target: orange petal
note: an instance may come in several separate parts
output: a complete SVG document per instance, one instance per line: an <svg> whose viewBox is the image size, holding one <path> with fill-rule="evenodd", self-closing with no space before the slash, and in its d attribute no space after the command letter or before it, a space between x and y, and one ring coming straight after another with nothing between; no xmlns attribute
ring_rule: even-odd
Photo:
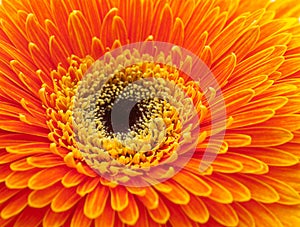
<svg viewBox="0 0 300 227"><path fill-rule="evenodd" d="M10 164L10 167L12 171L24 171L29 170L34 168L36 167L32 167L34 166L28 164L27 161L27 155L26 158L21 159L14 162Z"/></svg>
<svg viewBox="0 0 300 227"><path fill-rule="evenodd" d="M241 207L242 206L251 214L255 221L255 226L264 226L267 222L268 224L268 225L276 227L283 227L283 226L276 216L265 206L261 203L254 201L256 200L251 200L251 201L244 203L241 204Z"/></svg>
<svg viewBox="0 0 300 227"><path fill-rule="evenodd" d="M12 171L9 166L8 164L3 164L5 165L0 165L0 170L1 168L0 175L0 182L4 182L7 176L9 176L12 172Z"/></svg>
<svg viewBox="0 0 300 227"><path fill-rule="evenodd" d="M92 43L92 37L90 27L84 16L83 16L81 11L77 10L74 10L74 11L70 13L68 23L68 28L70 40L73 44L72 47L74 51L74 53L81 57L85 56L90 52L90 48Z"/></svg>
<svg viewBox="0 0 300 227"><path fill-rule="evenodd" d="M274 203L276 204L268 204L266 207L270 212L275 215L277 220L278 218L282 224L281 226L291 226L289 227L297 226L299 225L300 217L299 213L300 207L299 205L292 206L290 205L285 205Z"/></svg>
<svg viewBox="0 0 300 227"><path fill-rule="evenodd" d="M197 196L208 196L211 192L211 187L204 181L200 178L195 175L188 172L189 171L182 170L171 179L173 179L191 193Z"/></svg>
<svg viewBox="0 0 300 227"><path fill-rule="evenodd" d="M259 27L260 26L253 26L245 31L241 37L237 40L230 50L236 54L238 58L239 63L242 59L243 60L246 55L256 44L256 43L258 40L261 33Z"/></svg>
<svg viewBox="0 0 300 227"><path fill-rule="evenodd" d="M232 204L233 209L234 209L238 216L239 220L239 225L237 226L244 227L254 227L256 226L255 221L251 213L246 209L238 203L237 204L236 202Z"/></svg>
<svg viewBox="0 0 300 227"><path fill-rule="evenodd" d="M5 202L15 195L16 194L22 190L18 189L8 189L3 182L2 184L1 182L0 187L0 202L1 204Z"/></svg>
<svg viewBox="0 0 300 227"><path fill-rule="evenodd" d="M129 192L132 194L140 196L145 196L146 192L146 190L144 188L140 187L131 187L127 186L126 188L128 191Z"/></svg>
<svg viewBox="0 0 300 227"><path fill-rule="evenodd" d="M173 204L168 204L168 208L170 211L169 224L170 222L171 226L180 226L193 227L192 220L189 219L182 210L183 209L177 208L177 206Z"/></svg>
<svg viewBox="0 0 300 227"><path fill-rule="evenodd" d="M233 74L232 80L243 77L242 75L250 72L253 66L257 67L257 66L263 62L265 62L271 54L275 51L275 47L273 46L253 54L246 58L236 66L236 69L234 73Z"/></svg>
<svg viewBox="0 0 300 227"><path fill-rule="evenodd" d="M101 27L100 38L100 39L103 43L103 45L106 49L106 47L111 47L114 41L112 37L110 35L112 27L112 23L114 16L116 16L118 12L118 9L116 8L111 8L109 12L107 13L103 19Z"/></svg>
<svg viewBox="0 0 300 227"><path fill-rule="evenodd" d="M226 158L228 158L239 161L242 163L243 163L243 169L239 172L242 173L263 174L268 172L268 166L263 162L258 159L242 154L230 152L229 151L226 155Z"/></svg>
<svg viewBox="0 0 300 227"><path fill-rule="evenodd" d="M13 132L25 134L38 136L43 137L48 137L49 130L34 125L30 125L23 122L17 121L13 121L11 120L7 121L0 120L0 129L11 132Z"/></svg>
<svg viewBox="0 0 300 227"><path fill-rule="evenodd" d="M253 111L260 109L268 109L277 110L284 106L288 102L288 98L278 96L280 97L266 97L249 103L245 106L241 108L239 112L242 113L242 112Z"/></svg>
<svg viewBox="0 0 300 227"><path fill-rule="evenodd" d="M188 0L184 2L180 2L174 1L170 2L173 13L177 16L175 17L182 18L183 22L186 23L189 19L191 17L190 13L188 16L186 12L189 12L193 12L195 5L195 1L191 0Z"/></svg>
<svg viewBox="0 0 300 227"><path fill-rule="evenodd" d="M235 173L240 172L243 168L243 164L237 160L233 160L229 158L225 158L227 157L224 155L223 156L219 155L220 156L217 156L215 160L214 160L212 164L213 168L214 171L224 173Z"/></svg>
<svg viewBox="0 0 300 227"><path fill-rule="evenodd" d="M220 87L222 88L228 81L227 81L228 79L231 75L235 67L236 63L236 56L235 54L231 54L226 57L219 62L212 68L212 72Z"/></svg>
<svg viewBox="0 0 300 227"><path fill-rule="evenodd" d="M226 110L227 114L230 114L244 106L253 98L255 93L254 92L252 89L248 89L246 90L240 91L233 93L232 94L229 90L228 95L227 93L223 94L224 96L224 100L226 104ZM217 105L218 103L217 101L213 106ZM222 103L223 100L219 101Z"/></svg>
<svg viewBox="0 0 300 227"><path fill-rule="evenodd" d="M188 217L192 220L199 223L204 224L208 221L209 217L209 213L207 208L205 204L201 199L202 198L193 195L189 195L191 196L190 202L186 205L181 205L181 208Z"/></svg>
<svg viewBox="0 0 300 227"><path fill-rule="evenodd" d="M291 114L299 112L299 107L300 103L299 96L297 95L290 95L292 96L288 96L288 100L282 108L277 111L277 114L280 115L287 114Z"/></svg>
<svg viewBox="0 0 300 227"><path fill-rule="evenodd" d="M168 207L167 207L164 202L161 198L159 200L159 204L157 208L155 209L148 209L148 212L150 216L153 220L154 221L161 224L164 224L169 220L170 214Z"/></svg>
<svg viewBox="0 0 300 227"><path fill-rule="evenodd" d="M68 52L68 51L63 44L58 38L53 35L49 37L49 47L51 59L52 60L54 65L57 65L62 64L62 66L66 67L68 66L67 57L71 55Z"/></svg>
<svg viewBox="0 0 300 227"><path fill-rule="evenodd" d="M38 190L47 188L47 187L51 186L62 179L62 177L66 174L67 170L67 168L63 166L57 166L59 167L55 167L42 170L31 177L28 183L28 187L32 189Z"/></svg>
<svg viewBox="0 0 300 227"><path fill-rule="evenodd" d="M95 59L101 58L99 57L102 56L105 51L104 52L104 47L101 40L99 38L95 37L93 37L92 42L91 52L91 56Z"/></svg>
<svg viewBox="0 0 300 227"><path fill-rule="evenodd" d="M31 57L36 66L44 72L44 73L48 74L52 71L51 70L56 68L50 59L50 54L45 55L39 47L34 43L30 42L28 46L28 47L30 54Z"/></svg>
<svg viewBox="0 0 300 227"><path fill-rule="evenodd" d="M92 219L89 218L84 215L84 213L83 202L80 202L77 206L73 215L71 222L71 227L89 227L92 223Z"/></svg>
<svg viewBox="0 0 300 227"><path fill-rule="evenodd" d="M144 196L139 196L137 197L147 209L154 209L158 207L159 203L159 197L155 190L150 186L149 187L145 187L145 190L146 192Z"/></svg>
<svg viewBox="0 0 300 227"><path fill-rule="evenodd" d="M43 219L43 226L46 227L58 227L63 226L73 211L72 209L68 210L69 211L61 212L58 213L54 212L51 208L49 208L45 215Z"/></svg>
<svg viewBox="0 0 300 227"><path fill-rule="evenodd" d="M96 218L102 214L105 208L105 205L109 195L109 192L108 187L102 185L98 185L92 192L87 195L84 206L84 213L87 217L91 219L95 219Z"/></svg>
<svg viewBox="0 0 300 227"><path fill-rule="evenodd" d="M208 12L210 12L212 7L213 3L209 1L198 1L196 4L194 11L191 14L190 19L186 25L185 28L186 39L185 41L186 45L190 45L191 43L195 43L192 41L196 41L193 39L196 38L196 34L202 33L198 31L201 29L201 25L203 25L204 19ZM188 49L189 49L188 46L184 47Z"/></svg>
<svg viewBox="0 0 300 227"><path fill-rule="evenodd" d="M134 196L132 194L128 194L128 206L123 210L119 212L118 213L119 218L121 219L122 223L124 223L128 225L135 225L139 217L139 212L138 207L135 200Z"/></svg>
<svg viewBox="0 0 300 227"><path fill-rule="evenodd" d="M234 177L249 189L251 193L251 197L257 201L265 203L271 203L278 202L280 198L278 194L275 189L263 181L256 178L245 175L239 175Z"/></svg>
<svg viewBox="0 0 300 227"><path fill-rule="evenodd" d="M19 158L23 158L27 156L25 155L19 155L7 153L5 150L3 150L0 152L1 158L0 164L3 164L10 163L19 159Z"/></svg>
<svg viewBox="0 0 300 227"><path fill-rule="evenodd" d="M295 205L300 204L300 196L298 192L293 188L284 182L270 177L264 176L259 176L259 179L263 181L265 183L269 185L276 190L276 191L279 195L280 199L278 202L278 203L288 205Z"/></svg>
<svg viewBox="0 0 300 227"><path fill-rule="evenodd" d="M19 189L26 188L28 185L29 180L32 176L38 172L38 169L32 169L34 170L22 171L12 172L5 180L6 186L9 188L15 189Z"/></svg>
<svg viewBox="0 0 300 227"><path fill-rule="evenodd" d="M81 198L76 192L76 189L74 188L65 188L61 190L60 191L54 198L51 203L51 209L55 212L61 212L66 211L72 208Z"/></svg>
<svg viewBox="0 0 300 227"><path fill-rule="evenodd" d="M172 32L171 32L169 41L170 43L174 43L176 45L182 46L184 42L184 24L182 20L182 19L177 17L175 20L175 21Z"/></svg>
<svg viewBox="0 0 300 227"><path fill-rule="evenodd" d="M253 52L255 52L254 53L268 48L269 47L274 45L275 42L277 46L278 45L287 45L291 39L292 35L293 34L287 33L281 33L268 37L262 41L258 44ZM280 65L279 63L278 68Z"/></svg>
<svg viewBox="0 0 300 227"><path fill-rule="evenodd" d="M10 146L6 148L7 150L7 152L17 154L25 154L29 155L39 153L49 153L50 151L49 147L50 145L49 143L35 142L33 143L25 143L18 145L14 146Z"/></svg>
<svg viewBox="0 0 300 227"><path fill-rule="evenodd" d="M296 114L289 114L287 115L281 115L272 117L272 118L265 122L261 123L261 126L266 127L270 127L278 125L279 127L279 124L281 128L288 130L292 132L297 130L300 129L300 115Z"/></svg>
<svg viewBox="0 0 300 227"><path fill-rule="evenodd" d="M243 134L228 133L226 134L225 135L224 140L227 142L229 147L240 147L247 146L251 144L251 137L247 135Z"/></svg>
<svg viewBox="0 0 300 227"><path fill-rule="evenodd" d="M249 189L247 187L237 180L236 181L233 174L233 176L229 176L224 174L219 173L211 176L209 177L211 178L215 181L217 182L227 189L232 195L234 201L244 202L245 201L249 201L251 198L251 193Z"/></svg>
<svg viewBox="0 0 300 227"><path fill-rule="evenodd" d="M28 206L22 212L14 224L15 227L23 227L25 226L36 227L40 226L46 211L46 209L35 209Z"/></svg>
<svg viewBox="0 0 300 227"><path fill-rule="evenodd" d="M272 177L273 178L284 182L288 184L294 188L295 190L300 191L300 182L297 180L300 173L300 165L298 162L296 165L284 167L276 167L270 168L270 170L268 176Z"/></svg>
<svg viewBox="0 0 300 227"><path fill-rule="evenodd" d="M215 201L215 202L227 204L227 203L231 203L233 201L233 197L229 190L228 190L222 185L216 181L211 179L212 178L203 176L203 179L209 184L212 189L212 191L210 195L209 196L210 199Z"/></svg>
<svg viewBox="0 0 300 227"><path fill-rule="evenodd" d="M12 198L10 200L8 204L2 209L1 214L0 214L2 218L7 219L14 216L18 214L23 210L24 210L27 205L27 198L30 192L29 190L22 190Z"/></svg>
<svg viewBox="0 0 300 227"><path fill-rule="evenodd" d="M281 71L283 75L282 79L283 78L287 77L299 71L299 69L300 59L298 58L294 58L296 59L289 59L284 62L278 70L280 73Z"/></svg>
<svg viewBox="0 0 300 227"><path fill-rule="evenodd" d="M64 165L65 164L63 160L60 156L51 154L45 154L43 155L33 156L28 158L27 161L30 165L40 168L49 168L57 166Z"/></svg>
<svg viewBox="0 0 300 227"><path fill-rule="evenodd" d="M66 188L67 186L67 188L76 186L82 182L86 177L85 175L81 174L80 175L76 169L73 169L69 171L62 179L62 183Z"/></svg>
<svg viewBox="0 0 300 227"><path fill-rule="evenodd" d="M264 122L264 123L272 117L274 116L275 112L274 110L268 109L258 109L250 112L247 111L232 115L233 119L234 119L233 124L228 128L231 129L245 127L258 124Z"/></svg>
<svg viewBox="0 0 300 227"><path fill-rule="evenodd" d="M80 194L78 195L83 196L93 191L99 183L99 179L97 178L88 178L87 180L79 184L77 188L76 189L77 194Z"/></svg>
<svg viewBox="0 0 300 227"><path fill-rule="evenodd" d="M295 157L299 158L300 156L299 149L299 145L298 143L294 143L294 140L292 140L292 141L277 147L275 147L288 153L289 153L289 154L294 156L295 159Z"/></svg>
<svg viewBox="0 0 300 227"><path fill-rule="evenodd" d="M244 150L242 150L243 153L252 157L260 160L267 164L269 166L292 166L298 163L299 161L297 157L292 154L285 151L281 149L275 148L270 148L272 147L268 148L258 148L260 149L252 148L248 148Z"/></svg>
<svg viewBox="0 0 300 227"><path fill-rule="evenodd" d="M237 226L239 221L238 216L234 209L233 209L231 205L227 204L223 204L215 202L211 200L205 199L203 199L207 207L212 218L216 221L222 225L227 226Z"/></svg>
<svg viewBox="0 0 300 227"><path fill-rule="evenodd" d="M154 39L160 41L168 41L173 27L173 15L172 10L169 5L168 3L167 3L162 6L163 7L157 8L157 10L153 17L154 19L154 21L152 23L152 27L151 29ZM166 25L167 24L169 25L166 27L160 26L158 25L162 22L160 21L165 21Z"/></svg>
<svg viewBox="0 0 300 227"><path fill-rule="evenodd" d="M254 127L245 129L243 131L244 134L251 136L252 139L250 147L262 147L277 146L285 143L293 139L293 134L289 131L285 129L281 128L271 127Z"/></svg>
<svg viewBox="0 0 300 227"><path fill-rule="evenodd" d="M116 188L110 188L111 196L111 205L113 209L113 210L117 211L121 211L125 209L128 205L129 201L128 200L128 192L125 187L121 186L117 186Z"/></svg>
<svg viewBox="0 0 300 227"><path fill-rule="evenodd" d="M95 227L115 227L115 212L111 207L109 202L108 202L105 207L105 208L103 212L99 217L95 219Z"/></svg>
<svg viewBox="0 0 300 227"><path fill-rule="evenodd" d="M115 40L119 40L122 45L126 45L128 42L128 34L125 23L124 22L122 18L118 16L116 16L113 18L112 25L112 31L113 29L112 36L113 36Z"/></svg>
<svg viewBox="0 0 300 227"><path fill-rule="evenodd" d="M41 208L46 206L50 204L53 199L57 194L63 188L58 182L57 184L41 190L38 190L32 191L28 197L28 204L32 207L37 208Z"/></svg>
<svg viewBox="0 0 300 227"><path fill-rule="evenodd" d="M177 183L173 180L170 180L163 182L171 187L172 187L172 191L168 193L161 192L165 197L173 203L176 204L186 204L189 202L190 198L189 193Z"/></svg>
<svg viewBox="0 0 300 227"><path fill-rule="evenodd" d="M245 22L245 17L240 16L235 19L224 29L217 35L211 43L210 45L213 51L213 53L217 53L214 58L217 59L225 53L233 44L240 36Z"/></svg>
<svg viewBox="0 0 300 227"><path fill-rule="evenodd" d="M232 81L225 86L224 92L228 92L230 89L232 93L239 91L237 90L254 89L254 90L269 79L269 77L265 75L260 75L258 76L248 78L236 79ZM240 112L244 112L242 111L237 111ZM244 108L243 106L241 109ZM250 104L253 102L249 103Z"/></svg>

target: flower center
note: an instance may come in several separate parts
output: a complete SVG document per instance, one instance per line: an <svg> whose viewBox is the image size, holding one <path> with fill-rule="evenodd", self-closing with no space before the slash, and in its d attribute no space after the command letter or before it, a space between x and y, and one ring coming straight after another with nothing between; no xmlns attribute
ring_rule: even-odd
<svg viewBox="0 0 300 227"><path fill-rule="evenodd" d="M160 82L151 83L147 78L162 78L166 79L179 76L179 72L171 67L146 62L130 66L116 72L108 80L106 75L106 80L97 94L95 109L92 111L94 116L90 120L94 122L98 133L97 144L114 159L124 165L134 168L155 166L172 155L174 148L178 147L181 130L181 124L178 113L174 107L167 100L162 97L156 97L156 92L166 90L164 80L160 80ZM87 157L89 159L95 154L88 152ZM99 71L94 71L94 76L98 75ZM81 104L85 106L86 102Z"/></svg>

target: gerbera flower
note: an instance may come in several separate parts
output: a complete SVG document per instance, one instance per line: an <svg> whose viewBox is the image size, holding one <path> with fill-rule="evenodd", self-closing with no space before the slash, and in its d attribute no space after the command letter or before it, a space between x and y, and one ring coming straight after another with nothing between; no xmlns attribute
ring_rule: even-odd
<svg viewBox="0 0 300 227"><path fill-rule="evenodd" d="M1 150L0 171L0 226L7 226L133 226L298 226L300 222L300 182L298 178L300 171L299 154L300 132L300 26L299 22L300 8L294 0L267 1L225 0L208 1L204 0L173 1L131 0L126 1L102 0L79 1L75 0L5 0L0 7L1 26L0 31L0 146ZM136 65L118 74L118 78L111 80L111 87L124 83L132 82L129 78L146 67L151 71L180 85L193 100L200 117L200 134L192 141L197 141L197 149L186 165L168 180L143 187L134 187L106 179L92 170L79 148L74 134L72 116L75 95L81 80L92 64L106 52L131 43L151 40L168 42L189 50L201 59L213 73L221 90L200 91L188 78L170 68L161 66L159 70L152 65ZM156 165L160 158L171 154L177 137L174 133L180 125L176 111L159 100L154 99L140 107L159 106L155 110L169 120L170 138L164 152L153 152L149 155L128 159L123 150L117 155L112 150L109 154L123 164L142 165ZM212 130L211 109L218 106L223 100L226 105L226 129ZM199 166L205 149L215 144L217 157L206 171L200 173ZM211 136L225 132L224 138L210 140ZM104 123L105 115L100 110L98 123ZM99 108L110 104L110 100L103 102L99 99Z"/></svg>

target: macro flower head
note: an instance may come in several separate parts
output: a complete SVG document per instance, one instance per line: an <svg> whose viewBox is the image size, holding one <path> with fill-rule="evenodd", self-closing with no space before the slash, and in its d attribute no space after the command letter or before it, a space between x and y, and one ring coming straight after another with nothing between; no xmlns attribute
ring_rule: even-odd
<svg viewBox="0 0 300 227"><path fill-rule="evenodd" d="M75 227L154 226L296 226L300 225L300 151L300 8L295 0L256 1L238 0L85 0L2 0L0 11L0 226L50 227L69 226ZM116 124L122 111L128 114L127 128ZM199 59L204 66L197 68L194 59ZM157 47L164 42L165 51ZM124 105L122 99L130 100ZM205 166L201 172L201 163Z"/></svg>

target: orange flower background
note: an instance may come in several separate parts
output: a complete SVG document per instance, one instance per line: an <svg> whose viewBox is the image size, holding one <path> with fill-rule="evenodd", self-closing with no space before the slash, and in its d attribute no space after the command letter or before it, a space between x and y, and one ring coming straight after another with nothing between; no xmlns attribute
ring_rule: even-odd
<svg viewBox="0 0 300 227"><path fill-rule="evenodd" d="M300 9L296 1L272 1L221 0L209 1L203 0L171 1L131 0L126 1L100 0L81 1L77 0L6 0L0 6L0 153L0 226L80 226L223 226L298 226L300 222L300 150L300 25L299 21ZM224 141L216 159L205 173L199 173L197 159L207 140L203 139L194 156L181 172L168 181L152 186L140 188L127 187L105 180L92 171L82 158L74 141L71 117L71 101L77 84L92 63L107 51L130 43L149 40L170 42L183 47L198 55L213 72L221 87L226 105L228 122Z"/></svg>

